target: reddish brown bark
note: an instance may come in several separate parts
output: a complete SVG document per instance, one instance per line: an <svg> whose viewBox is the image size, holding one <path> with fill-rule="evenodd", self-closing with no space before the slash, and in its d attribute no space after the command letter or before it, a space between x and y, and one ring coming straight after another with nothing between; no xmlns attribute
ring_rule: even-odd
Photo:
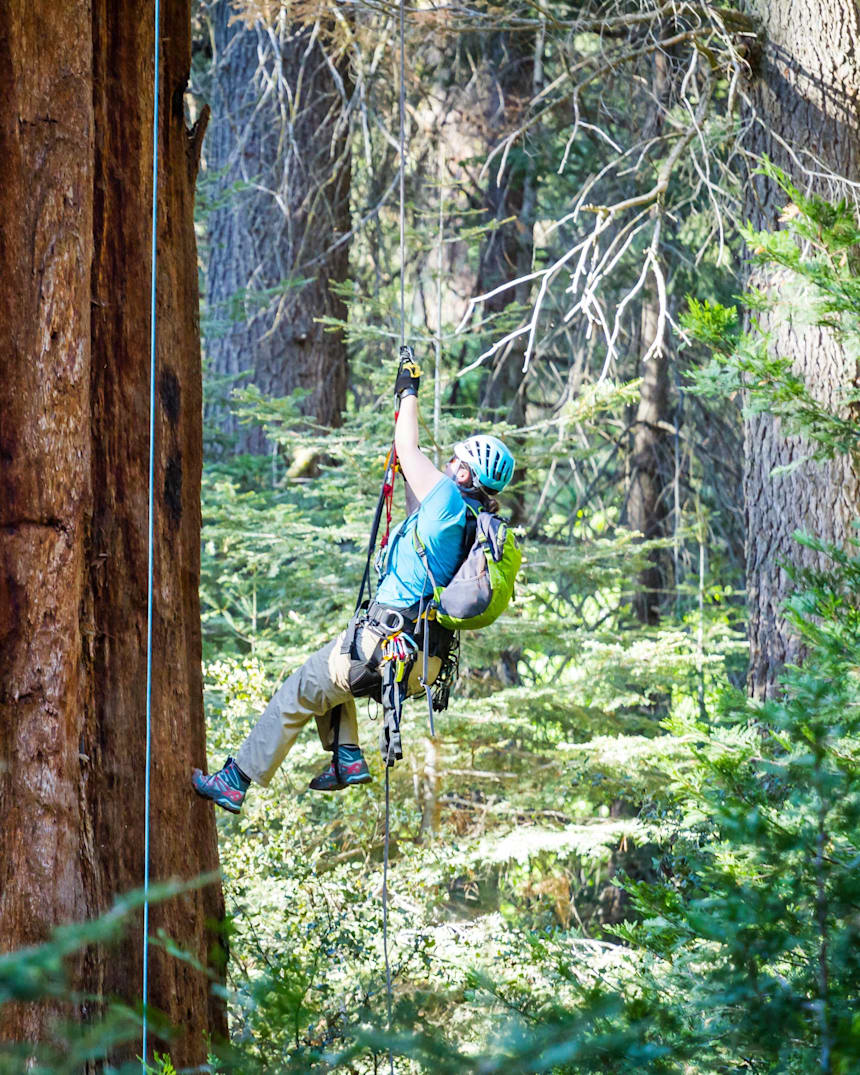
<svg viewBox="0 0 860 1075"><path fill-rule="evenodd" d="M45 63L33 65L31 51L44 30L35 14L20 4L2 14L8 27L0 39L0 159L4 175L0 187L0 338L3 350L0 402L2 569L0 576L0 759L0 942L5 949L42 938L57 920L79 918L89 910L78 860L80 824L78 734L88 686L80 668L83 640L79 612L85 585L85 542L90 494L89 419L89 265L92 240L91 160L92 156L90 45L86 4L73 2L57 12L46 37Z"/></svg>
<svg viewBox="0 0 860 1075"><path fill-rule="evenodd" d="M96 915L143 882L149 352L149 291L154 27L149 2L36 4L15 0L0 8L0 91L6 104L0 116L0 326L3 351L0 445L0 814L0 947L8 949L43 940L56 924ZM151 877L195 877L218 866L212 811L189 795L188 772L204 755L198 595L201 445L201 383L197 311L197 272L192 210L199 138L184 127L182 94L190 60L188 0L162 0L156 481ZM171 1052L178 1068L205 1060L204 1033L225 1033L225 1022L204 975L151 949L149 1001L181 1029ZM142 945L139 919L111 952L92 951L73 970L77 988L135 1003L140 994ZM161 928L206 964L213 941L209 923L224 915L220 889L213 884L152 909L151 930ZM0 1026L4 1040L37 1040L45 1034L50 1011L35 1007L7 1013ZM138 1043L116 1059L134 1057Z"/></svg>

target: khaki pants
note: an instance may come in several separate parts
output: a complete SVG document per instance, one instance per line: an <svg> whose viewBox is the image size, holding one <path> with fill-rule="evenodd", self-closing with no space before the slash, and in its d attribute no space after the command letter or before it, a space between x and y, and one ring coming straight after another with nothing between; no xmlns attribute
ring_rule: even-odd
<svg viewBox="0 0 860 1075"><path fill-rule="evenodd" d="M240 769L256 783L267 786L296 740L300 731L312 718L316 719L317 730L324 750L333 750L335 710L340 713L339 744L358 746L359 740L355 701L349 686L351 668L355 662L341 651L345 632L341 632L337 638L323 646L280 686L234 758ZM370 660L379 641L379 635L365 629L356 632L356 650L366 661ZM413 665L408 682L407 695L420 692L421 654ZM435 657L429 660L428 683L436 679L441 662Z"/></svg>

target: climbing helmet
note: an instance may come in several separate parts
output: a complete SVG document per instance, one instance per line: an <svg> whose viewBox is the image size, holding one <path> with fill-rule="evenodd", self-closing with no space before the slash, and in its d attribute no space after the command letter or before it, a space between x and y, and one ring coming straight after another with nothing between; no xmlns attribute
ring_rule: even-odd
<svg viewBox="0 0 860 1075"><path fill-rule="evenodd" d="M514 458L511 452L499 438L491 435L475 435L455 444L453 451L456 458L469 467L472 472L474 480L482 487L493 492L499 492L511 481L514 468Z"/></svg>

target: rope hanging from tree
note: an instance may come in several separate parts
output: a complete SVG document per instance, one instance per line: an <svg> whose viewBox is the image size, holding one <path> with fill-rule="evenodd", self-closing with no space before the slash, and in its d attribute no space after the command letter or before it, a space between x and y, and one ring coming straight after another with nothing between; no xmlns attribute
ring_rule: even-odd
<svg viewBox="0 0 860 1075"><path fill-rule="evenodd" d="M147 563L147 611L145 739L144 848L142 969L142 1039L141 1056L142 1072L146 1073L148 1050L148 1022L147 1018L148 986L151 778L152 740L152 675L154 591L155 390L156 386L157 296L157 239L159 104L160 82L160 0L154 0L153 144L152 165L150 368ZM406 330L405 288L405 166L406 146L405 117L405 11L404 0L399 2L399 234L400 256L400 343L404 346ZM383 904L383 942L386 976L388 1029L391 1030L393 993L388 941L388 898L387 885L390 844L390 767L386 765L385 780L385 823L382 900ZM373 541L384 501L389 526L394 482L396 474L396 454L392 445L386 465L386 474L374 529ZM394 1075L393 1053L388 1053L390 1073ZM359 598L360 604L367 575L367 570Z"/></svg>
<svg viewBox="0 0 860 1075"><path fill-rule="evenodd" d="M400 0L399 9L399 173L399 245L400 267L400 346L405 344L405 191L405 23L404 0Z"/></svg>
<svg viewBox="0 0 860 1075"><path fill-rule="evenodd" d="M405 283L405 163L406 145L405 122L405 13L404 0L400 0L399 7L399 230L400 256L400 344L405 346L406 338ZM390 766L385 764L385 817L382 900L383 908L383 945L386 981L387 1028L390 1036L392 1021L393 994L388 935L388 875L390 848ZM393 1055L389 1049L388 1055L390 1075L394 1075ZM396 455L391 474L392 495L395 475Z"/></svg>
<svg viewBox="0 0 860 1075"><path fill-rule="evenodd" d="M146 712L144 846L142 985L142 1071L146 1073L147 1061L148 946L150 861L150 824L152 725L152 653L154 573L154 501L155 435L157 254L158 154L160 69L159 61L160 27L160 0L155 0L154 13L154 32L153 121L151 251L150 393L149 428L148 497L147 633L146 682Z"/></svg>

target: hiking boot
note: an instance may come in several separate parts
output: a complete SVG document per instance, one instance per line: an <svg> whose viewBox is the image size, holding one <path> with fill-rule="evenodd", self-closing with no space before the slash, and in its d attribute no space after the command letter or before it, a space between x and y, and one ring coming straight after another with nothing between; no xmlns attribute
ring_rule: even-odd
<svg viewBox="0 0 860 1075"><path fill-rule="evenodd" d="M355 746L339 746L338 751L338 766L336 772L334 758L328 768L310 781L309 788L315 791L337 791L353 785L363 784L371 782L372 778L360 748Z"/></svg>
<svg viewBox="0 0 860 1075"><path fill-rule="evenodd" d="M221 770L207 776L196 768L192 770L192 782L195 792L202 797L212 800L215 804L232 813L238 814L251 781L239 768L234 760L229 756Z"/></svg>

